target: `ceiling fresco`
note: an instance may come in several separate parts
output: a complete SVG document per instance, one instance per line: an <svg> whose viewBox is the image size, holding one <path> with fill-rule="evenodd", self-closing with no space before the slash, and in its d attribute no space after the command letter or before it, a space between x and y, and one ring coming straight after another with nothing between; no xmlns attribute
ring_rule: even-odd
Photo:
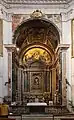
<svg viewBox="0 0 74 120"><path fill-rule="evenodd" d="M25 49L27 45L35 44L39 43L40 45L41 43L50 46L54 49L58 46L56 45L59 44L59 33L55 26L51 23L47 21L40 19L33 19L29 20L27 22L23 22L22 24L18 26L14 33L13 39L13 43L14 43L18 46L16 47L23 48L24 45L25 47Z"/></svg>

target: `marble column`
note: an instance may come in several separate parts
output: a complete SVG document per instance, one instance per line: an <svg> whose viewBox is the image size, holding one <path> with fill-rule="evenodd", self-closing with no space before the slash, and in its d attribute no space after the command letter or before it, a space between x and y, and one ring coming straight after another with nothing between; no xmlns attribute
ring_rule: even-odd
<svg viewBox="0 0 74 120"><path fill-rule="evenodd" d="M56 70L55 67L52 71L52 95L53 97L56 91Z"/></svg>
<svg viewBox="0 0 74 120"><path fill-rule="evenodd" d="M73 106L74 104L74 58L72 58L72 96Z"/></svg>
<svg viewBox="0 0 74 120"><path fill-rule="evenodd" d="M62 103L63 105L67 105L67 96L66 98L67 92L66 94L67 90L66 92L67 88L67 84L66 71L66 51L64 49L62 52Z"/></svg>
<svg viewBox="0 0 74 120"><path fill-rule="evenodd" d="M12 101L12 52L8 52L8 95Z"/></svg>
<svg viewBox="0 0 74 120"><path fill-rule="evenodd" d="M22 90L21 85L21 68L19 68L18 71L18 101L21 102L21 88Z"/></svg>
<svg viewBox="0 0 74 120"><path fill-rule="evenodd" d="M6 81L7 85L6 83L7 87L8 92L7 90L8 93L9 98L10 96L10 101L12 101L12 52L14 51L15 47L15 45L11 44L4 44L4 46L7 50L8 56L8 81Z"/></svg>
<svg viewBox="0 0 74 120"><path fill-rule="evenodd" d="M2 70L3 66L2 67L3 63L3 59L4 58L0 57L0 103L4 102L3 101L2 97L3 99L3 91L4 93L3 88L3 84L4 86L3 79L3 68Z"/></svg>
<svg viewBox="0 0 74 120"><path fill-rule="evenodd" d="M3 94L4 90L3 89L4 84L3 77L3 21L4 20L0 19L0 101L2 104L3 100L3 96L4 98ZM0 17L1 15L1 10L0 12Z"/></svg>
<svg viewBox="0 0 74 120"><path fill-rule="evenodd" d="M24 76L23 69L21 69L21 104L23 104L23 97L24 93L23 95L24 91L24 83L23 85L24 81Z"/></svg>

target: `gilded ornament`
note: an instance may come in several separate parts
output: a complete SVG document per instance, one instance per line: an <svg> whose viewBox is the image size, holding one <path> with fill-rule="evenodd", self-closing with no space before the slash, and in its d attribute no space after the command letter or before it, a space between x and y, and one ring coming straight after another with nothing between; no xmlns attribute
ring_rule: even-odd
<svg viewBox="0 0 74 120"><path fill-rule="evenodd" d="M34 11L30 16L30 17L35 18L40 18L44 16L42 12L38 10Z"/></svg>

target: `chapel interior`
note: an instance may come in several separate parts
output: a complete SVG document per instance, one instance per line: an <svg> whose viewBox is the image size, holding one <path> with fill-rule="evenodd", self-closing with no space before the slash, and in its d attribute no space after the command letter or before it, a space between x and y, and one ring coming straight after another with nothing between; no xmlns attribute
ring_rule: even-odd
<svg viewBox="0 0 74 120"><path fill-rule="evenodd" d="M10 119L19 120L29 120L30 118L35 120L42 120L40 119L48 120L46 119L52 120L56 120L56 116L58 120L67 120L71 120L70 116L71 118L72 116L74 120L74 67L73 69L74 63L74 0L1 0L0 3L0 114L1 120L4 118L2 117L9 117L5 120L12 120Z"/></svg>

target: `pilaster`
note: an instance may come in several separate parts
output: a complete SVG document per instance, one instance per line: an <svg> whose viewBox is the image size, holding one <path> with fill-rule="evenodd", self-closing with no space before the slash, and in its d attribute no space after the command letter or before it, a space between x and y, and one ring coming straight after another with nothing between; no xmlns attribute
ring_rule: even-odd
<svg viewBox="0 0 74 120"><path fill-rule="evenodd" d="M8 65L7 63L8 69L7 67L8 71L8 75L6 76L8 76L8 80L5 82L5 86L7 86L7 91L8 95L6 95L10 97L10 100L12 100L12 52L14 51L15 47L15 45L10 44L6 44L3 46L7 49L8 59Z"/></svg>
<svg viewBox="0 0 74 120"><path fill-rule="evenodd" d="M69 44L60 44L58 48L59 50L59 65L60 63L59 70L59 91L62 97L62 102L61 100L62 104L63 105L67 105L67 91L68 93L67 88L68 90L67 85L69 85L69 82L66 75L67 75L66 67L67 69L66 64L67 59L66 61L67 49L69 48Z"/></svg>
<svg viewBox="0 0 74 120"><path fill-rule="evenodd" d="M72 100L74 106L74 58L72 58Z"/></svg>

